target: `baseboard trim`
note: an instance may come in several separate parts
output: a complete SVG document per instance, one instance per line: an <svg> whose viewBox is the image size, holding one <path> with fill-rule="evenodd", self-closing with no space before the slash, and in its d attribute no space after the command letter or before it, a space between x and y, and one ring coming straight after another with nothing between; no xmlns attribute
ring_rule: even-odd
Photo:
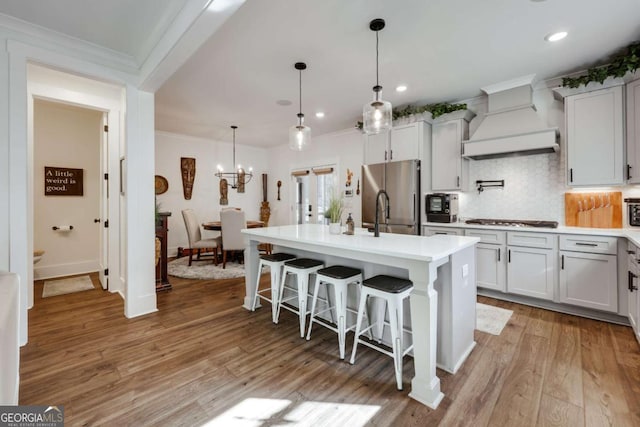
<svg viewBox="0 0 640 427"><path fill-rule="evenodd" d="M546 301L524 296L509 294L487 289L477 288L477 294L479 295L535 307L572 315L593 319L626 326L630 326L628 318L612 313L607 313L589 309Z"/></svg>
<svg viewBox="0 0 640 427"><path fill-rule="evenodd" d="M34 280L42 280L60 277L91 273L99 271L99 263L96 259L91 261L86 261L73 263L52 265L34 266Z"/></svg>

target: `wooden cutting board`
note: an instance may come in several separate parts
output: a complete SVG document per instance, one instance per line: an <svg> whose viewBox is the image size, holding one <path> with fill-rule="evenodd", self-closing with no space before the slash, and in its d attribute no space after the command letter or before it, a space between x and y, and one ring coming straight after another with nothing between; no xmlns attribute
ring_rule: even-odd
<svg viewBox="0 0 640 427"><path fill-rule="evenodd" d="M593 193L565 193L565 225L570 226L598 228L622 228L622 192L595 192Z"/></svg>

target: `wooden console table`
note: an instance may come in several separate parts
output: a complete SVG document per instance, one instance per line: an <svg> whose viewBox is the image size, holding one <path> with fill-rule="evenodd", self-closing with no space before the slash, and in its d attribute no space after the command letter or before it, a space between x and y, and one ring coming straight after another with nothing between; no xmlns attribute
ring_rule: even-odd
<svg viewBox="0 0 640 427"><path fill-rule="evenodd" d="M162 212L158 214L158 218L156 222L156 237L161 241L161 251L160 258L156 266L156 291L172 290L172 287L168 280L167 261L167 251L168 229L168 217L172 215L171 212Z"/></svg>

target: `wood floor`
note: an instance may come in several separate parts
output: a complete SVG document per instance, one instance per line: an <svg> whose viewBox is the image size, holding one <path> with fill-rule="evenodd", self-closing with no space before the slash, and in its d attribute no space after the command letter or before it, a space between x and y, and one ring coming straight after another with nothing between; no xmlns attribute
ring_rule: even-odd
<svg viewBox="0 0 640 427"><path fill-rule="evenodd" d="M396 391L391 359L361 346L355 366L337 359L337 339L334 333L318 326L309 342L298 337L298 321L293 314L283 310L280 325L271 324L269 304L253 313L241 308L244 291L243 280L199 281L171 278L174 290L158 294L159 312L131 320L124 318L122 298L99 289L42 299L42 282L36 282L35 307L29 312L29 342L21 351L20 404L64 405L67 426L102 425L119 426L220 425L273 426L277 425L378 426L640 426L640 350L629 328L484 298L481 302L515 310L513 316L499 337L476 331L477 346L456 376L438 371L445 398L437 410L430 410L407 396L413 371L412 359L406 357L404 375L405 392Z"/></svg>

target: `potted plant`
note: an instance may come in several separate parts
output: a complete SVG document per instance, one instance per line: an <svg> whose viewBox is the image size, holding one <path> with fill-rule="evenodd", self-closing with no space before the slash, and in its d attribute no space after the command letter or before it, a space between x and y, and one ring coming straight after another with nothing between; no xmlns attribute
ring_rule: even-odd
<svg viewBox="0 0 640 427"><path fill-rule="evenodd" d="M343 202L342 198L338 197L337 195L333 195L330 199L328 208L325 212L324 216L329 219L330 233L335 234L339 234L341 231L341 218L343 211Z"/></svg>

